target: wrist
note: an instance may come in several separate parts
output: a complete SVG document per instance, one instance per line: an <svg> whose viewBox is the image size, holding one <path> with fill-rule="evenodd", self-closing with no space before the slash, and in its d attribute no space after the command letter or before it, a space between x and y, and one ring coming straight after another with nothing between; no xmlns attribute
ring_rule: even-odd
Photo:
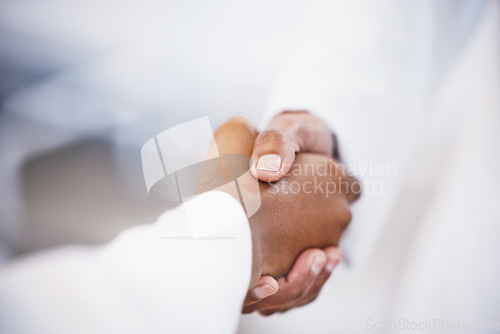
<svg viewBox="0 0 500 334"><path fill-rule="evenodd" d="M274 120L278 120L277 124L280 130L290 142L296 144L295 151L296 153L305 151L309 151L330 156L336 150L335 147L336 138L332 134L329 128L325 122L310 112L303 110L298 110L294 111L284 111L276 116Z"/></svg>
<svg viewBox="0 0 500 334"><path fill-rule="evenodd" d="M254 219L249 219L250 228L251 232L252 244L252 266L250 282L249 287L250 288L254 287L262 274L263 258L262 253L261 240L262 240L257 229L254 224Z"/></svg>
<svg viewBox="0 0 500 334"><path fill-rule="evenodd" d="M252 254L251 274L249 287L255 286L263 271L262 240L261 232L257 219L247 219L249 226L251 240ZM233 205L238 205L240 209L244 211L244 207L241 203L238 197L237 193L232 192L230 187L227 187L228 184L208 191L207 193L211 193L216 192L225 194L224 196L229 195L238 202Z"/></svg>

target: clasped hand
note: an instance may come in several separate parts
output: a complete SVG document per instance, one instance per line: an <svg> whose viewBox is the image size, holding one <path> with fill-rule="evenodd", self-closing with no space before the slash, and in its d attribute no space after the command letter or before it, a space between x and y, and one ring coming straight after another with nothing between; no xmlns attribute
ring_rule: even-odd
<svg viewBox="0 0 500 334"><path fill-rule="evenodd" d="M306 150L299 147L293 150L293 158L289 155L276 166L276 170L252 167L252 174L248 172L239 178L239 187L259 201L260 208L249 219L253 248L252 276L243 308L245 314L256 310L265 316L277 312L282 312L294 307L304 305L314 300L334 269L343 257L342 253L337 247L341 236L351 219L349 204L358 198L360 191L359 184L355 178L347 173L343 165L332 157L331 135L328 133L327 147L322 154L299 153ZM255 150L274 150L279 158L280 149L288 149L294 145L293 140L288 142L278 131L273 131L271 136L264 133L258 134L254 126L242 118L233 118L218 128L214 137L219 152L222 156L227 155L255 156ZM199 188L202 192L214 176L209 167L204 169L199 178ZM237 166L233 166L230 159L223 159L224 176ZM302 114L291 114L292 118L315 117L307 113ZM260 182L255 188L255 177L273 182ZM245 204L252 200L247 194ZM262 140L262 135L267 136L268 140ZM317 122L318 118L312 118L313 122ZM294 125L287 121L286 126ZM301 122L307 126L312 125ZM263 176L258 174L263 171Z"/></svg>

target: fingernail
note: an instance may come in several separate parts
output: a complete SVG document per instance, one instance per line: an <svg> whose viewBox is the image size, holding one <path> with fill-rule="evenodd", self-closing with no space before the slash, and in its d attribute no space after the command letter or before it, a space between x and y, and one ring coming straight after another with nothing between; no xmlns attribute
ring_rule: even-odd
<svg viewBox="0 0 500 334"><path fill-rule="evenodd" d="M275 172L279 171L281 166L281 158L279 155L275 154L266 154L268 155L263 155L259 160L256 169Z"/></svg>
<svg viewBox="0 0 500 334"><path fill-rule="evenodd" d="M311 268L314 274L318 274L323 268L326 262L326 258L323 256L316 256L313 260L313 262Z"/></svg>
<svg viewBox="0 0 500 334"><path fill-rule="evenodd" d="M340 258L333 258L329 260L326 266L326 269L331 273L336 267L340 262Z"/></svg>
<svg viewBox="0 0 500 334"><path fill-rule="evenodd" d="M264 283L254 288L253 293L260 299L264 298L273 294L277 291L267 283Z"/></svg>

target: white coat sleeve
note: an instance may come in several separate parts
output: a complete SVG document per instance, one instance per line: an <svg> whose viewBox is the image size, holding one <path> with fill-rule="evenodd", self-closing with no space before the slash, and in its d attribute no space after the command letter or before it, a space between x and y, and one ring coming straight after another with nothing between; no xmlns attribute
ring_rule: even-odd
<svg viewBox="0 0 500 334"><path fill-rule="evenodd" d="M213 191L197 197L190 204L190 210L194 210L203 215L207 223L226 221L226 226L233 225L229 229L197 239L188 236L172 236L172 227L186 222L186 213L183 205L165 213L153 224L135 227L125 231L107 245L100 247L65 247L42 253L9 263L0 270L0 333L17 333L233 333L236 329L251 273L251 235L246 215L240 204L231 196L221 192Z"/></svg>
<svg viewBox="0 0 500 334"><path fill-rule="evenodd" d="M388 219L397 196L403 175L431 111L428 103L441 78L453 64L454 58L475 24L483 6L483 1L459 3L450 1L437 2L431 1L406 2L391 0L376 2L367 0L355 1L331 1L319 0L313 2L305 17L301 31L277 80L260 126L265 126L276 113L285 110L309 110L324 120L337 135L340 154L345 164L362 183L363 192L361 197L353 206L353 219L340 243L348 263L360 269L366 262Z"/></svg>

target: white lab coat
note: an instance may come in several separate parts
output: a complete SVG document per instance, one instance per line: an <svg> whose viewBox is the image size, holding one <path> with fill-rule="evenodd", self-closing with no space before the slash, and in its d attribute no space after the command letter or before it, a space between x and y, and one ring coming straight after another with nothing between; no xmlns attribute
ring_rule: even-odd
<svg viewBox="0 0 500 334"><path fill-rule="evenodd" d="M314 1L307 14L299 37L277 81L262 123L266 124L280 110L310 110L326 121L337 134L343 159L365 185L365 192L356 206L354 221L344 241L349 260L362 264L366 261L383 228L414 153L422 143L422 137L433 118L452 116L436 109L436 102L443 93L443 86L457 68L456 64L462 55L473 43L475 32L487 12L495 11L495 4L482 1L426 1L410 2L390 1ZM452 129L442 135L441 140L451 140ZM451 120L445 130L455 125L458 120ZM485 56L491 51L485 50L480 56Z"/></svg>
<svg viewBox="0 0 500 334"><path fill-rule="evenodd" d="M200 239L193 239L189 235L179 236L183 224L187 224L185 211L182 205L163 214L154 224L137 226L123 232L115 239L102 247L66 247L40 253L8 264L0 269L0 332L5 334L44 333L233 333L237 326L250 278L252 260L250 231L246 215L239 203L227 193L212 191L193 199L189 209L203 214L207 223L213 220L230 222L231 228L212 235L208 233Z"/></svg>
<svg viewBox="0 0 500 334"><path fill-rule="evenodd" d="M365 192L353 208L353 220L341 244L352 271L337 270L336 277L328 282L318 300L302 311L295 311L273 318L248 317L243 319L240 333L284 331L288 333L323 332L359 333L364 332L390 332L383 322L405 319L415 322L438 319L450 327L434 327L435 332L453 331L450 323L459 320L468 323L469 333L479 333L490 322L497 322L500 311L500 270L498 266L500 226L500 176L500 3L496 1L316 1L307 15L302 31L275 87L263 125L277 112L288 109L309 109L325 120L337 134L344 162L352 167L365 186ZM370 172L370 166L396 166L384 169L384 173ZM378 192L369 186L380 180L384 191Z"/></svg>

